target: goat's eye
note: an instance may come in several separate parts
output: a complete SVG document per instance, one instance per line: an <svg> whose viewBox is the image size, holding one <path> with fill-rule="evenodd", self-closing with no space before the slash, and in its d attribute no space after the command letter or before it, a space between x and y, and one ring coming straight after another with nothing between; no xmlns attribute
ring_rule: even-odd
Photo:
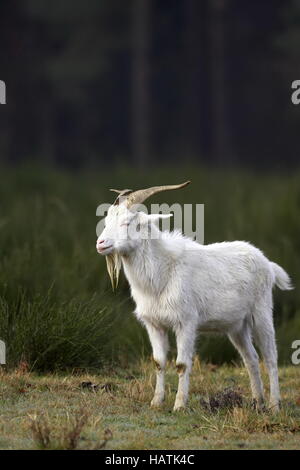
<svg viewBox="0 0 300 470"><path fill-rule="evenodd" d="M129 226L129 223L127 222L123 223L122 222L121 226Z"/></svg>

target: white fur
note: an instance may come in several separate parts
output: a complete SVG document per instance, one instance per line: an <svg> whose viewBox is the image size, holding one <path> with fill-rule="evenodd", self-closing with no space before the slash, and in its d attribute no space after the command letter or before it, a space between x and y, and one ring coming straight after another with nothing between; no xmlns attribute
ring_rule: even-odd
<svg viewBox="0 0 300 470"><path fill-rule="evenodd" d="M283 289L291 289L289 277L282 268L268 260L261 251L249 243L243 241L225 242L208 245L201 245L177 232L160 232L154 223L153 218L139 212L132 213L121 205L111 207L106 218L106 226L97 242L97 248L100 253L105 255L116 252L121 256L125 274L129 282L132 296L136 304L136 317L146 326L152 346L154 359L157 365L157 381L152 406L159 406L164 398L164 373L166 365L168 346L167 328L171 328L175 333L177 341L177 357L176 361L179 377L179 384L175 402L174 410L184 407L188 397L189 379L197 331L224 333L228 336L241 355L249 374L253 397L259 407L263 405L264 395L259 368L258 356L252 342L253 336L262 353L270 376L270 405L274 410L278 409L280 400L277 365L277 354L272 314L272 288L274 284ZM124 228L128 229L131 224L138 224L152 230L157 239L124 238Z"/></svg>

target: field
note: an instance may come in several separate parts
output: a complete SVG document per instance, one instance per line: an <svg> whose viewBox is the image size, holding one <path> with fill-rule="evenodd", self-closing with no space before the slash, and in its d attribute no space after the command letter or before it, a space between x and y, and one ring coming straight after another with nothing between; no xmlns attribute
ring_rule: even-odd
<svg viewBox="0 0 300 470"><path fill-rule="evenodd" d="M0 208L0 339L5 341L7 349L7 365L0 378L0 448L35 448L42 444L39 427L47 434L49 428L53 437L49 438L48 446L65 448L74 445L85 448L104 445L109 448L299 448L299 415L300 366L291 366L292 342L300 337L300 295L298 287L300 278L300 174L257 173L236 170L220 171L192 168L153 170L146 174L119 169L115 171L68 172L34 167L20 167L16 169L1 168ZM269 258L283 266L291 276L296 289L288 292L274 291L275 319L283 396L283 408L279 415L258 414L249 407L249 387L245 371L237 366L239 359L226 338L200 337L197 346L198 355L193 374L190 405L186 413L176 415L170 412L176 386L176 375L171 365L168 379L170 386L166 403L161 411L150 410L148 405L152 391L153 371L148 364L151 351L145 332L132 315L133 307L124 276L117 291L113 293L110 286L104 259L97 255L95 248L97 216L96 209L99 204L114 200L109 187L131 188L181 182L192 178L192 184L184 190L154 197L152 203L205 203L205 243L238 239L250 241L262 249ZM203 403L208 394L240 386L246 398L242 408L207 410ZM100 385L98 392L79 386L84 381ZM174 361L174 338L171 337L170 361ZM72 430L72 422L77 419L77 428ZM81 409L87 414L80 418Z"/></svg>
<svg viewBox="0 0 300 470"><path fill-rule="evenodd" d="M172 412L177 380L174 364L170 364L167 376L167 399L161 410L150 409L149 404L153 390L153 365L141 362L137 367L125 370L110 369L99 375L84 374L68 375L47 374L39 376L28 372L22 366L17 370L8 374L4 373L0 376L0 449L120 449L300 449L300 406L299 372L296 367L281 368L280 373L283 403L279 414L259 413L251 408L248 378L244 369L232 366L214 366L210 364L202 364L196 357L191 382L191 395L188 408L183 412ZM207 408L208 398L219 393L219 399L210 402L213 406ZM221 401L226 392L229 398Z"/></svg>

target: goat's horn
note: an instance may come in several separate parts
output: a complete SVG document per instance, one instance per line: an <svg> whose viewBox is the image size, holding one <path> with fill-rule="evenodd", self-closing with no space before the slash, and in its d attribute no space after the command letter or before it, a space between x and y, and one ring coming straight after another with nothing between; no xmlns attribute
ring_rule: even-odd
<svg viewBox="0 0 300 470"><path fill-rule="evenodd" d="M132 192L126 196L124 203L127 207L129 207L135 204L141 204L147 199L151 196L157 193L164 191L173 190L183 188L190 184L190 181L187 181L183 183L178 185L172 185L158 186L140 190Z"/></svg>
<svg viewBox="0 0 300 470"><path fill-rule="evenodd" d="M110 189L110 191L115 192L121 195L122 194L124 194L128 192L132 192L132 190L130 189L116 190L118 189Z"/></svg>
<svg viewBox="0 0 300 470"><path fill-rule="evenodd" d="M114 189L110 189L110 191L117 193L118 193L118 196L114 202L113 205L118 205L120 201L120 198L125 196L126 195L131 193L133 191L130 189L126 189L120 190Z"/></svg>

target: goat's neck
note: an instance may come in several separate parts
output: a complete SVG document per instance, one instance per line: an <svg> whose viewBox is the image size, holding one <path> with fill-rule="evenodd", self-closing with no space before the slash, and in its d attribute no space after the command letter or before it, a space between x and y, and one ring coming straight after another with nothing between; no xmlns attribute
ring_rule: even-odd
<svg viewBox="0 0 300 470"><path fill-rule="evenodd" d="M174 261L167 251L165 241L159 238L160 239L153 239L141 240L139 246L127 256L122 257L122 260L125 274L132 288L140 289L145 292L154 293L160 293L164 288L169 280L172 269L174 265Z"/></svg>

